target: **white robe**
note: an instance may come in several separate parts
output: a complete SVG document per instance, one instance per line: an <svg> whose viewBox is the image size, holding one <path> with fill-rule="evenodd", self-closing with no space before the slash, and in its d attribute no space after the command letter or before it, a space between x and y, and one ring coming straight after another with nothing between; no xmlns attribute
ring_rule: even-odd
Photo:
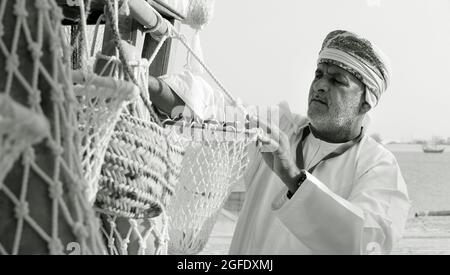
<svg viewBox="0 0 450 275"><path fill-rule="evenodd" d="M362 141L337 158L328 160L318 166L289 201L286 196L288 189L263 161L261 156L254 147L250 154L251 162L243 180L248 188L245 201L234 235L230 250L231 255L242 254L388 254L402 235L410 208L410 203L405 183L395 158L389 151L369 137L365 136ZM287 105L283 102L280 106L280 128L290 137L293 157L300 138L298 129L308 123L307 118L291 114ZM321 141L310 134L305 142L303 154L306 168L311 167L340 145Z"/></svg>

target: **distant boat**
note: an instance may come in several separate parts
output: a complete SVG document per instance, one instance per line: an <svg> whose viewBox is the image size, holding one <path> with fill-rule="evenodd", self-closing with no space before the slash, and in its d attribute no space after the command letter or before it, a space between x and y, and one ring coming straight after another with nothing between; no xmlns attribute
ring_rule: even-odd
<svg viewBox="0 0 450 275"><path fill-rule="evenodd" d="M423 145L423 147L422 148L424 153L442 153L446 150L445 149L444 147L440 147L436 145L432 145L426 144L428 145Z"/></svg>

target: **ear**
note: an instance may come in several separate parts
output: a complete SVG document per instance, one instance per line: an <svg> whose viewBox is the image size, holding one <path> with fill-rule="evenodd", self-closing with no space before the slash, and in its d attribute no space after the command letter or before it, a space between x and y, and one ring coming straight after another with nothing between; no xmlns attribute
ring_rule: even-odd
<svg viewBox="0 0 450 275"><path fill-rule="evenodd" d="M366 102L364 101L361 106L360 111L361 114L365 114L370 111L372 107Z"/></svg>

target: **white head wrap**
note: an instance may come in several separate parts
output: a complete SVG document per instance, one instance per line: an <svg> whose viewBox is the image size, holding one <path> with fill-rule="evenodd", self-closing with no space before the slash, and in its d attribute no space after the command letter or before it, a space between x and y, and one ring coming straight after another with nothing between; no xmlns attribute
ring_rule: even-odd
<svg viewBox="0 0 450 275"><path fill-rule="evenodd" d="M352 33L345 31L334 31L328 35L324 42L322 49L319 55L318 63L330 63L339 66L353 74L366 86L366 101L372 108L376 106L382 94L387 90L390 79L390 68L388 59L380 49L368 41Z"/></svg>

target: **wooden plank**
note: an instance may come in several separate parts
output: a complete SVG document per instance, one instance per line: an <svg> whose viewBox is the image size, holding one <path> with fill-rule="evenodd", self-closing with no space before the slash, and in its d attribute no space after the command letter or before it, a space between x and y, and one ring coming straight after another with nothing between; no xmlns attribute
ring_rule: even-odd
<svg viewBox="0 0 450 275"><path fill-rule="evenodd" d="M172 39L167 39L161 48L155 59L151 65L149 71L150 75L157 77L162 75L167 74L170 57L170 52L172 43ZM149 35L147 35L144 44L142 54L143 58L149 59L155 50L158 44L158 42ZM173 25L174 19L170 20Z"/></svg>
<svg viewBox="0 0 450 275"><path fill-rule="evenodd" d="M55 0L58 5L62 8L64 16L67 19L63 20L63 25L72 25L77 24L77 22L80 16L79 7L77 6L70 6L67 4L67 0ZM103 13L104 1L105 0L93 0L91 6L91 13L87 20L88 24L95 24L99 16ZM86 4L86 2L88 1L84 0Z"/></svg>
<svg viewBox="0 0 450 275"><path fill-rule="evenodd" d="M66 19L63 22L64 25L72 25L77 23L79 16L79 7L75 6L70 6L67 4L67 0L55 0L62 9L64 15ZM184 20L184 16L179 12L173 9L173 8L158 0L156 0L149 2L161 15L167 19ZM88 25L92 25L97 22L98 18L103 12L105 0L93 0L91 6L91 12L87 20ZM85 4L88 1L84 0Z"/></svg>
<svg viewBox="0 0 450 275"><path fill-rule="evenodd" d="M181 14L180 12L175 10L174 8L159 0L153 0L152 5L156 9L161 13L161 14L174 19L177 20L181 21L185 19L185 15Z"/></svg>

